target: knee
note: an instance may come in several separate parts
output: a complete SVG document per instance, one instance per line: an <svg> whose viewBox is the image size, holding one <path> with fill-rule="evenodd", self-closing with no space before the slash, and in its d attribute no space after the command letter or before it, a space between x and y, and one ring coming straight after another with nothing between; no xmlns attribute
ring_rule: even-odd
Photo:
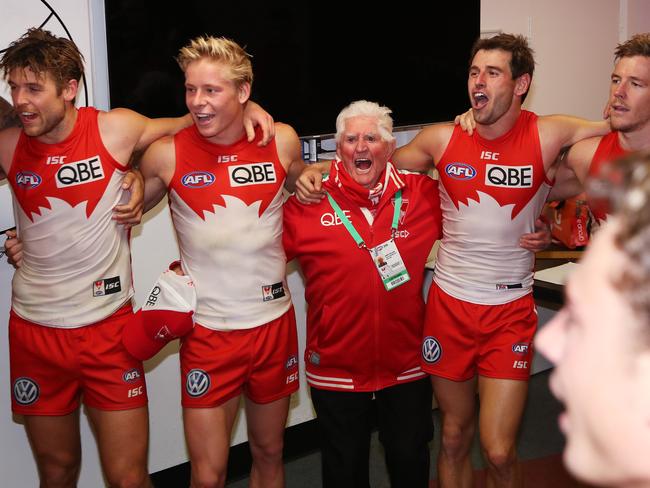
<svg viewBox="0 0 650 488"><path fill-rule="evenodd" d="M115 473L106 473L106 476L109 487L114 488L148 488L150 485L148 472L143 468L139 467L137 468L133 468Z"/></svg>
<svg viewBox="0 0 650 488"><path fill-rule="evenodd" d="M58 452L56 453L36 453L36 458L38 463L39 473L41 480L41 486L49 488L76 486L80 468L80 459L78 455L70 453Z"/></svg>
<svg viewBox="0 0 650 488"><path fill-rule="evenodd" d="M446 455L455 458L461 458L467 455L470 449L474 431L472 426L463 426L457 423L447 422L442 426L441 441L442 449Z"/></svg>
<svg viewBox="0 0 650 488"><path fill-rule="evenodd" d="M500 444L494 444L496 445L484 446L483 450L484 457L490 467L498 471L502 471L507 470L516 463L516 453L514 445Z"/></svg>
<svg viewBox="0 0 650 488"><path fill-rule="evenodd" d="M283 459L283 439L281 438L271 441L263 442L253 441L249 439L249 443L253 460L258 463L271 464L281 464Z"/></svg>
<svg viewBox="0 0 650 488"><path fill-rule="evenodd" d="M198 470L192 472L191 481L191 488L222 488L225 486L226 478L226 469L222 470Z"/></svg>

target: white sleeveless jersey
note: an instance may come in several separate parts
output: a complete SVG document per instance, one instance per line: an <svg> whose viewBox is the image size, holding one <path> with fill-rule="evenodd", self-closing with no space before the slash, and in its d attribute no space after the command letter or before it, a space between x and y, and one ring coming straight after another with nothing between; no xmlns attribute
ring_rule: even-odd
<svg viewBox="0 0 650 488"><path fill-rule="evenodd" d="M230 146L215 145L205 140L193 126L180 132L174 139L176 151L176 170L169 187L171 213L179 244L183 269L194 280L197 296L197 307L194 317L195 322L208 328L219 330L246 329L270 322L285 313L292 306L285 276L286 260L282 242L282 189L286 174L279 160L274 142L262 148L257 146L258 137L252 144L243 139Z"/></svg>
<svg viewBox="0 0 650 488"><path fill-rule="evenodd" d="M97 123L97 109L81 108L74 129L67 139L57 144L44 144L21 133L8 177L14 196L17 228L24 247L23 265L16 271L13 280L12 308L21 318L47 326L70 328L92 324L109 316L129 300L133 293L128 232L112 220L113 208L123 197L122 182L126 169L111 157L100 139Z"/></svg>
<svg viewBox="0 0 650 488"><path fill-rule="evenodd" d="M533 281L534 254L519 246L520 236L534 230L534 224L541 212L551 186L545 175L535 114L523 110L517 122L509 132L494 140L484 140L475 132L471 137L457 127L444 154L437 167L440 175L441 207L443 218L443 237L437 256L434 279L447 294L472 303L483 304L500 304L515 300L531 292Z"/></svg>

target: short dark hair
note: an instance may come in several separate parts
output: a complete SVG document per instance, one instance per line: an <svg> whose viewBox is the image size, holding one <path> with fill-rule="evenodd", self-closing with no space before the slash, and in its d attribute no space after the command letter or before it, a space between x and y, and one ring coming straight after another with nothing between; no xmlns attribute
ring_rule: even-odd
<svg viewBox="0 0 650 488"><path fill-rule="evenodd" d="M11 43L0 59L0 69L6 79L12 70L19 68L23 69L28 68L38 75L49 73L54 80L59 94L69 80L75 79L79 82L84 74L83 57L76 45L71 40L53 35L51 32L38 28L30 28L22 37Z"/></svg>
<svg viewBox="0 0 650 488"><path fill-rule="evenodd" d="M534 52L530 47L527 40L524 36L502 33L490 38L485 39L481 38L477 39L472 48L469 63L471 64L478 51L483 50L501 50L511 54L511 59L509 64L513 79L515 79L525 74L529 74L532 79L535 67ZM527 92L522 95L522 102L524 102Z"/></svg>
<svg viewBox="0 0 650 488"><path fill-rule="evenodd" d="M615 50L615 59L617 60L624 57L641 56L650 57L650 33L643 33L641 34L637 34L625 42L618 44Z"/></svg>

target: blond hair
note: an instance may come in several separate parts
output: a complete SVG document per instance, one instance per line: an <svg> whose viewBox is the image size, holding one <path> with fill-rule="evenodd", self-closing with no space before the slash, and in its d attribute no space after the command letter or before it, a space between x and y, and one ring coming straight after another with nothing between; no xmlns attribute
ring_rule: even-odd
<svg viewBox="0 0 650 488"><path fill-rule="evenodd" d="M238 87L245 83L252 85L253 77L252 65L250 60L251 56L240 46L235 41L222 37L214 37L205 35L192 39L189 44L180 49L179 53L176 59L181 69L185 72L189 64L204 58L226 65L230 71L231 79Z"/></svg>

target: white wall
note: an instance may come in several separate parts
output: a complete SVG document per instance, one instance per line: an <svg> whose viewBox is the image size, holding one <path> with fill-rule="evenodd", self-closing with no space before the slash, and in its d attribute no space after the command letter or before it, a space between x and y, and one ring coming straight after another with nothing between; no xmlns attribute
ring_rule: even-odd
<svg viewBox="0 0 650 488"><path fill-rule="evenodd" d="M636 32L650 31L650 0L548 0L544 2L529 0L482 0L481 29L523 33L529 37L537 54L538 66L527 107L542 114L560 112L598 118L605 100L615 43ZM183 439L179 405L180 393L177 345L169 345L156 359L146 364L151 410L151 439L150 468L154 472L187 460ZM108 107L105 43L103 35L103 0L50 0L49 4L59 15L86 57L90 90L88 100L100 108ZM0 338L0 470L3 486L37 486L34 465L22 426L12 418L10 411L7 340ZM141 302L149 287L163 266L178 255L167 209L163 205L146 218L145 224L134 231L132 244L137 303ZM31 26L40 25L52 13L40 0L0 0L0 50ZM92 435L84 419L82 426L84 459L79 487L103 486ZM9 310L11 269L4 260L0 264L0 324L6 324ZM295 424L312 417L303 376L301 391L293 400L289 423ZM0 230L14 222L6 183L0 182ZM304 300L295 292L301 288L299 276L295 270L289 274L289 286L293 290L300 329L304 331ZM65 30L57 18L53 16L45 26L59 35L65 35ZM245 441L245 425L239 421L233 442ZM7 97L6 85L0 82L0 95ZM304 348L304 332L299 340Z"/></svg>

